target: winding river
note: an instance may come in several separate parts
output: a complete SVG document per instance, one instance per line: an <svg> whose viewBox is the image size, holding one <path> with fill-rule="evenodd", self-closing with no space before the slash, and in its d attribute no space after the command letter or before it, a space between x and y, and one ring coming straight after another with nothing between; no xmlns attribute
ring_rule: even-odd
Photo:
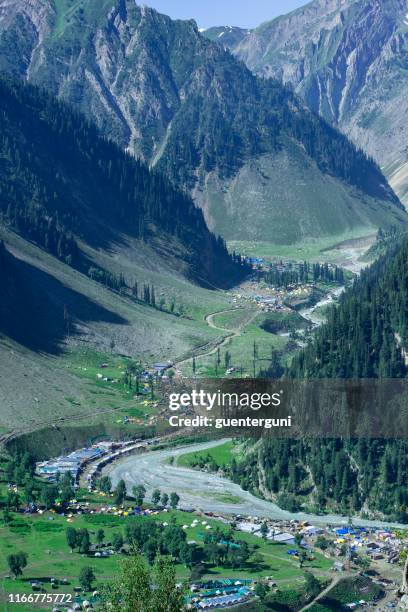
<svg viewBox="0 0 408 612"><path fill-rule="evenodd" d="M281 509L276 504L256 497L243 489L238 485L219 475L177 466L177 458L186 453L206 450L224 443L226 439L218 439L210 442L204 442L157 451L149 451L129 457L107 468L114 487L120 479L125 480L129 493L134 485L143 484L147 492L147 498L150 498L152 491L157 488L162 492L170 493L175 490L180 496L179 508L188 510L192 509L228 515L256 516L280 520L301 520L319 524L347 524L347 517L336 515L318 515L303 513L291 513ZM345 288L340 286L312 307L301 310L300 314L318 327L323 320L314 314L315 310L336 300ZM354 518L353 523L360 526L395 527L403 528L407 526L392 523Z"/></svg>
<svg viewBox="0 0 408 612"><path fill-rule="evenodd" d="M345 289L346 287L342 286L334 289L327 295L313 306L306 308L300 310L299 313L303 318L311 322L315 326L320 326L324 320L315 314L316 310L322 307L334 304L335 302Z"/></svg>
<svg viewBox="0 0 408 612"><path fill-rule="evenodd" d="M120 479L125 480L129 493L134 485L143 484L147 492L147 499L149 499L153 490L157 488L162 492L170 493L175 490L180 496L179 508L187 510L191 509L230 515L255 516L281 520L294 519L308 521L317 524L340 524L347 523L347 518L339 515L318 515L303 513L290 513L279 508L276 504L256 497L229 480L218 475L182 467L177 465L177 458L187 452L203 451L225 443L226 439L219 439L209 442L200 443L157 451L150 451L129 457L109 468L109 474L115 487ZM364 526L403 526L384 522L354 519L354 524Z"/></svg>

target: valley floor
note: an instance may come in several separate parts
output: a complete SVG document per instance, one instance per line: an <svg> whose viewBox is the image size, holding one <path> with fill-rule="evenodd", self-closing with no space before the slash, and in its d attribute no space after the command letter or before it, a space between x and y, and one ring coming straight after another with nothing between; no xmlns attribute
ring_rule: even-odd
<svg viewBox="0 0 408 612"><path fill-rule="evenodd" d="M33 401L38 410L30 413L30 420L14 422L11 408L3 424L2 441L21 440L36 452L51 457L59 455L62 448L77 448L101 437L136 437L151 432L160 437L161 422L166 416L153 385L143 379L139 394L123 378L133 361L130 357L70 343L58 358L40 354L35 362L35 374L29 369L30 351L22 351L21 369L15 372L15 388L18 389L17 377L44 380L44 372L48 369L53 397L52 401L36 396L38 390L32 388ZM326 306L336 300L342 290L341 286L321 283L318 288L318 298L309 304L308 289L275 291L252 278L234 290L212 294L199 305L200 296L207 296L207 292L201 289L194 294L194 305L184 323L201 332L193 337L187 350L144 354L143 366L151 377L156 359L167 360L164 377L172 371L175 377L206 376L236 377L257 375L270 360L272 351L277 352L282 366L324 319ZM281 533L311 523L328 532L327 523L342 525L347 523L347 517L286 512L271 502L254 496L219 474L191 469L191 461L210 451L220 466L234 451L231 440L219 439L134 455L111 466L109 472L114 486L122 477L130 489L135 484L145 484L148 500L156 487L165 492L177 491L180 497L180 510L152 513L155 520L173 519L186 529L187 537L201 545L204 529L224 528L232 517L241 516L243 521L269 520ZM69 518L48 511L40 515L13 515L10 525L0 525L2 558L0 599L8 612L16 607L7 602L11 592L31 592L30 580L40 580L46 592L64 592L62 583L53 589L49 582L51 577L69 582L69 592L77 585L79 568L91 564L99 581L109 581L118 568L119 553L103 558L70 553L64 539L68 520L76 527L90 529L92 538L101 524L110 539L127 524L126 514L113 509L110 498L81 488L77 495L82 511ZM373 566L376 578L360 580L358 567L338 575L332 573L335 557L316 549L314 538L307 541L314 555L300 567L298 557L288 555L288 545L264 539L239 529L239 536L258 551L257 559L239 569L211 567L203 578L239 580L265 579L270 575L278 586L276 594L278 605L288 605L290 610L300 610L299 603L304 595L304 570L314 573L320 582L321 596L302 607L313 612L329 610L325 605L332 595L344 606L355 593L373 599L388 590L380 584L384 577L395 588L400 570L378 560ZM319 255L335 261L348 261L350 270L358 270L360 256L371 241L365 239L361 242L341 242L334 248ZM29 565L23 577L15 581L7 577L5 559L16 547L29 553ZM385 527L392 528L391 524L357 519L354 524L370 529ZM8 354L19 349L11 343L3 344L0 352L6 364ZM177 575L181 580L189 578L188 568L177 562ZM61 392L65 402L56 411L56 399ZM204 519L192 523L191 510ZM21 612L31 612L32 607L19 605ZM97 288L107 300L111 294ZM273 297L275 306L269 307L268 297ZM8 398L4 395L2 402L6 407Z"/></svg>
<svg viewBox="0 0 408 612"><path fill-rule="evenodd" d="M285 300L298 297L299 291L273 291L268 286L252 281L228 291L210 291L194 286L182 279L169 277L158 271L145 272L154 283L172 283L174 294L184 301L185 314L179 318L139 304L132 304L126 299L51 258L34 246L24 246L24 257L26 261L58 279L62 287L89 295L95 303L120 315L126 323L108 326L97 321L79 325L79 332L66 339L59 353L55 355L32 351L10 340L0 340L1 385L0 390L0 434L4 441L52 423L63 426L71 424L102 423L114 424L126 414L137 417L143 409L144 398L136 399L122 383L123 373L132 361L140 363L149 371L155 362L169 363L177 376L213 376L255 377L268 368L274 352L283 366L302 344L312 308L314 314L311 322L314 326L324 320L324 304L333 302L338 292L337 287L321 286L317 305L305 303L300 313L284 305ZM347 260L355 270L361 264L358 259L372 239L364 238L353 242L342 242L328 251L328 243L321 243L315 255L320 254L321 261ZM16 257L21 257L21 239L9 233L6 239ZM106 361L112 368L107 381L102 380L100 365ZM265 307L264 300L275 299L281 304L276 308Z"/></svg>
<svg viewBox="0 0 408 612"><path fill-rule="evenodd" d="M179 462L185 454L199 454L227 443L227 439L219 439L210 441L135 455L124 460L106 471L111 478L114 486L122 479L126 482L129 489L138 484L144 484L149 498L154 489L159 489L164 492L178 491L181 498L180 508L230 515L254 516L287 521L293 520L321 525L347 524L348 518L340 515L319 515L302 512L294 513L283 510L273 503L256 497L217 473L202 471L180 466ZM358 526L404 528L404 526L381 521L375 521L356 518L353 523Z"/></svg>

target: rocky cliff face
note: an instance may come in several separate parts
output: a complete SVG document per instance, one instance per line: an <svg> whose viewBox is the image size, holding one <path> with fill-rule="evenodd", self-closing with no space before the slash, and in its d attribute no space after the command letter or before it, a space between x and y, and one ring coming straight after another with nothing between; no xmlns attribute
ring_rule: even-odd
<svg viewBox="0 0 408 612"><path fill-rule="evenodd" d="M227 36L223 42L256 73L276 78L293 86L311 108L336 125L380 164L398 194L408 204L408 127L406 119L406 101L408 93L408 2L404 0L315 0L301 9L265 24L247 34L236 43L230 44Z"/></svg>
<svg viewBox="0 0 408 612"><path fill-rule="evenodd" d="M406 220L397 200L376 166L365 159L343 138L313 116L293 94L279 85L259 79L221 47L202 36L194 22L175 21L130 0L0 0L0 56L2 69L42 86L77 107L96 123L103 134L113 139L130 152L169 174L174 181L188 188L204 210L210 227L228 238L235 238L290 243L313 237L342 234L351 230L373 228ZM242 40L242 30L225 33L235 40Z"/></svg>
<svg viewBox="0 0 408 612"><path fill-rule="evenodd" d="M39 85L44 85L54 94L76 106L96 122L103 133L146 160L157 162L162 154L168 127L188 93L189 80L195 78L195 72L207 62L215 61L224 53L200 36L195 22L175 22L147 7L141 7L131 0L104 1L90 0L60 0L55 3L51 0L4 0L0 15L0 52L4 69ZM24 38L23 49L19 42Z"/></svg>
<svg viewBox="0 0 408 612"><path fill-rule="evenodd" d="M55 11L52 4L47 0L30 0L19 2L12 0L0 0L0 22L1 26L0 41L0 70L10 73L16 76L29 76L36 51L40 49L51 29L51 25L55 17Z"/></svg>

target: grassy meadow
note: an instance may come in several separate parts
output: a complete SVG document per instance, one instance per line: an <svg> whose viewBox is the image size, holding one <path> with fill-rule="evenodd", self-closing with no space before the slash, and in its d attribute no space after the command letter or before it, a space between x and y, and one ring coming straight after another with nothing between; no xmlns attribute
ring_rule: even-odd
<svg viewBox="0 0 408 612"><path fill-rule="evenodd" d="M204 451L188 452L181 455L177 458L177 465L184 467L191 467L197 464L200 459L205 459L209 458L215 462L218 466L222 467L230 464L232 458L234 454L239 455L239 447L243 445L238 445L233 441L228 441L214 448L210 448Z"/></svg>
<svg viewBox="0 0 408 612"><path fill-rule="evenodd" d="M104 558L71 552L66 542L65 529L69 526L89 529L91 542L95 542L96 531L101 528L105 531L105 542L111 541L115 533L123 533L127 521L145 521L146 517L129 517L106 514L75 515L70 519L50 511L40 515L27 515L12 513L12 519L9 525L0 524L0 600L3 611L8 612L15 609L15 604L8 604L8 594L13 593L32 593L31 580L39 580L47 593L72 593L74 588L79 586L78 577L82 567L89 566L93 568L96 577L95 588L102 582L109 582L116 574L121 555L117 554ZM304 568L300 568L297 560L287 554L288 546L263 540L250 534L236 532L234 537L255 547L256 557L242 569L236 569L209 566L204 572L203 579L231 578L242 579L273 575L274 580L280 587L287 588L303 583L304 571L308 569L318 576L326 577L332 562L319 553L314 553L314 559L306 562ZM207 525L225 530L225 524L217 520L176 510L153 515L153 520L169 522L173 520L181 526L186 525L187 541L202 545ZM19 579L10 578L6 560L8 554L23 550L28 556L28 565ZM77 497L78 501L87 501L94 510L112 502L110 498L80 491ZM189 578L189 571L183 564L176 564L177 577L182 581ZM17 608L23 612L52 608L20 604ZM67 582L52 588L50 578ZM193 518L198 518L198 525L193 525ZM86 592L81 596L90 596Z"/></svg>

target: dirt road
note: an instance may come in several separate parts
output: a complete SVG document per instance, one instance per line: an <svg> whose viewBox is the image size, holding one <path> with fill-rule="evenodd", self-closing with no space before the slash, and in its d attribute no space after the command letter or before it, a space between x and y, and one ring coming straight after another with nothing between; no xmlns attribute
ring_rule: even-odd
<svg viewBox="0 0 408 612"><path fill-rule="evenodd" d="M207 314L204 319L208 326L219 331L224 332L224 334L220 339L215 341L209 349L203 351L199 348L194 351L190 356L174 363L174 367L178 368L187 363L191 362L194 357L197 359L215 354L219 349L229 343L232 338L240 336L245 327L246 327L258 316L259 312L258 310L252 311L248 311L250 314L247 320L244 321L241 325L234 329L227 329L216 325L214 321L214 317L219 315L238 310L236 307Z"/></svg>

